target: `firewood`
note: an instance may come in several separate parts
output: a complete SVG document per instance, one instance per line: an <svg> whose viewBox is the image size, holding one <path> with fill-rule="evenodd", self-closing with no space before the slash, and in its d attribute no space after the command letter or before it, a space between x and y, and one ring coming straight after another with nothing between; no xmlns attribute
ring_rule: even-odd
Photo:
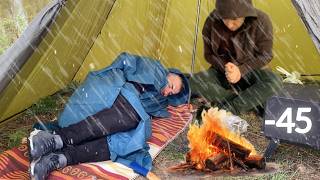
<svg viewBox="0 0 320 180"><path fill-rule="evenodd" d="M194 169L194 165L187 163L184 163L170 167L167 169L169 172L173 172L182 171L190 169Z"/></svg>
<svg viewBox="0 0 320 180"><path fill-rule="evenodd" d="M228 154L230 165L230 169L231 171L234 170L233 163L232 154L229 141L227 141L228 149Z"/></svg>
<svg viewBox="0 0 320 180"><path fill-rule="evenodd" d="M243 170L247 171L249 167L241 160L240 160L233 156L232 158L236 165L240 166Z"/></svg>
<svg viewBox="0 0 320 180"><path fill-rule="evenodd" d="M217 168L220 170L226 169L224 170L228 169L229 171L230 167L230 163L227 159L226 161L224 161L217 165Z"/></svg>
<svg viewBox="0 0 320 180"><path fill-rule="evenodd" d="M187 152L185 156L185 159L186 163L190 163L191 161L191 157L190 152Z"/></svg>
<svg viewBox="0 0 320 180"><path fill-rule="evenodd" d="M228 158L218 164L216 165L213 164L215 163L209 162L211 161L207 159L205 162L206 162L206 169L208 169L212 171L223 170L229 170L230 168L230 164L228 160Z"/></svg>
<svg viewBox="0 0 320 180"><path fill-rule="evenodd" d="M239 144L238 144L227 139L217 134L216 134L213 142L212 143L212 144L220 149L225 152L229 152L228 143L229 142L231 151L236 157L240 159L244 159L248 157L251 152L251 150L244 147Z"/></svg>
<svg viewBox="0 0 320 180"><path fill-rule="evenodd" d="M250 156L246 158L245 157L244 163L251 168L264 169L265 169L266 165L266 163L265 158L261 156L256 155L254 156Z"/></svg>
<svg viewBox="0 0 320 180"><path fill-rule="evenodd" d="M216 155L207 159L205 162L205 164L206 168L207 168L214 171L219 169L220 167L219 165L228 160L228 158L224 153L220 153Z"/></svg>

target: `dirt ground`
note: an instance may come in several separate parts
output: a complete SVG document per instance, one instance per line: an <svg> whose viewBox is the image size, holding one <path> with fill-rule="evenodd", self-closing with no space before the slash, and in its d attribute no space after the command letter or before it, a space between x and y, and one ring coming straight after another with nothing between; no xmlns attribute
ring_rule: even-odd
<svg viewBox="0 0 320 180"><path fill-rule="evenodd" d="M272 174L268 174L261 176L230 176L226 175L222 176L214 175L207 173L201 173L197 172L193 173L188 172L170 173L167 169L172 166L180 164L184 161L184 155L188 150L188 142L186 136L188 129L187 129L164 149L154 161L154 167L153 172L162 179L244 179L320 179L320 151L310 149L288 144L281 144L273 157L272 162L276 163L279 167L278 171ZM26 137L31 130L33 124L39 120L44 121L49 121L56 120L59 113L62 109L66 99L70 96L70 92L61 92L55 95L40 101L19 116L15 117L11 121L1 125L0 128L0 153L19 144L22 137ZM261 132L261 122L254 113L248 113L241 116L243 119L247 120L250 126L244 136L249 139L256 148L258 152L263 153L268 143L268 139L265 138ZM142 176L137 179L144 179Z"/></svg>

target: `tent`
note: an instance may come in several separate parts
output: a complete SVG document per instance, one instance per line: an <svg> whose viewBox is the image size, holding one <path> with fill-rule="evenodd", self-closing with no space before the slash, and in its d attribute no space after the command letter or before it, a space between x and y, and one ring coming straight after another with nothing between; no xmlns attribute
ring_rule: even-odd
<svg viewBox="0 0 320 180"><path fill-rule="evenodd" d="M201 31L205 18L214 8L214 0L129 0L54 0L37 16L18 41L0 57L0 123L24 110L41 98L55 93L72 81L82 81L89 71L96 70L109 65L118 54L125 51L131 53L159 59L165 66L179 68L185 72L196 72L208 68L209 64L205 62L203 55L203 46ZM308 2L303 0L254 0L255 6L270 15L274 26L274 58L271 64L274 67L278 65L284 67L289 71L296 70L303 74L320 74L320 58L316 43L318 37L316 33L312 33L312 26L306 26L307 22L301 19L305 13L311 12L300 3ZM318 0L313 0L319 8ZM319 23L319 16L315 16L317 21Z"/></svg>

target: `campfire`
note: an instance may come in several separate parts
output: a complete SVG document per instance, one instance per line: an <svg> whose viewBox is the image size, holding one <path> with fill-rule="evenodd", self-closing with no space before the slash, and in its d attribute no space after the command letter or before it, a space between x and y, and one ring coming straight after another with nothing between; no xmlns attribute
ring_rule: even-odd
<svg viewBox="0 0 320 180"><path fill-rule="evenodd" d="M190 150L186 155L186 162L177 166L171 168L170 170L181 170L189 168L200 170L205 170L216 171L220 170L235 171L247 171L251 169L264 169L266 166L265 160L262 156L258 155L253 145L248 140L241 136L240 130L230 128L230 124L227 123L227 116L232 116L225 111L212 108L207 111L202 111L202 124L200 125L195 124L191 125L188 134L189 146Z"/></svg>

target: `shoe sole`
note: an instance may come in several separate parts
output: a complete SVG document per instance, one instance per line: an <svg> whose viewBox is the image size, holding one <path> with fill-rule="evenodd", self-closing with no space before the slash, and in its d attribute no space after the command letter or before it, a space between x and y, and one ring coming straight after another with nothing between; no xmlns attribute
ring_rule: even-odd
<svg viewBox="0 0 320 180"><path fill-rule="evenodd" d="M40 157L36 160L31 162L30 165L30 171L31 179L34 177L35 173L34 172L34 168L37 162L40 161L41 157Z"/></svg>
<svg viewBox="0 0 320 180"><path fill-rule="evenodd" d="M27 138L28 144L29 158L30 162L34 160L35 158L33 157L32 156L31 152L34 148L33 147L33 136L37 135L41 130L35 129L29 134L31 135ZM36 158L39 159L41 157Z"/></svg>

